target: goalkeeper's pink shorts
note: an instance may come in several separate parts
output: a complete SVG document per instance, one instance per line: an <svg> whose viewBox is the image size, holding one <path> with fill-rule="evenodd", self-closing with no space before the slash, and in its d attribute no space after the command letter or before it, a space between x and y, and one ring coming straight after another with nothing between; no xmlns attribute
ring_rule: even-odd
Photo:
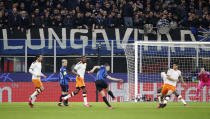
<svg viewBox="0 0 210 119"><path fill-rule="evenodd" d="M199 90L200 89L204 87L205 86L209 87L210 89L210 81L205 82L201 81L198 85Z"/></svg>

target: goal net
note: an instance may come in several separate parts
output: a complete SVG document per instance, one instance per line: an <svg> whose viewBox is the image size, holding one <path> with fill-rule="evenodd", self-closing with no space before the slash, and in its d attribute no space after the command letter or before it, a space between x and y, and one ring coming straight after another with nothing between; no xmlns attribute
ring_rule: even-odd
<svg viewBox="0 0 210 119"><path fill-rule="evenodd" d="M185 86L180 82L177 83L177 92L182 95L183 98L187 101L194 101L196 97L196 92L199 81L198 80L198 73L200 72L200 68L204 67L206 71L210 71L210 42L156 42L142 41L138 41L130 44L124 44L123 46L125 53L127 61L128 84L129 96L129 101L143 101L148 102L157 101L157 89L162 86L163 82L161 78L161 72L164 72L171 68L172 68L173 63L178 62L178 67L181 72L184 79L187 85ZM205 102L210 101L210 88L204 87L199 94L199 100ZM171 101L178 101L174 94L171 98Z"/></svg>

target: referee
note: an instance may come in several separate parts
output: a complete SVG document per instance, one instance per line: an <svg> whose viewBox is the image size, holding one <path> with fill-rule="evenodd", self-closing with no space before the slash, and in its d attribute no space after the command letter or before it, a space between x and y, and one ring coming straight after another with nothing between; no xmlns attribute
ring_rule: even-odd
<svg viewBox="0 0 210 119"><path fill-rule="evenodd" d="M112 92L112 90L111 92L108 88L108 84L104 81L107 79L110 79L111 80L123 82L123 80L121 79L113 78L107 74L107 71L111 70L110 69L110 65L106 63L106 64L99 66L94 66L92 70L89 71L89 73L94 73L95 70L98 69L100 70L97 72L97 76L95 80L96 89L100 92L103 98L103 100L109 108L109 109L113 109L113 108L109 103L107 100L107 99L103 90L104 88L107 91L110 96L114 99L115 97Z"/></svg>

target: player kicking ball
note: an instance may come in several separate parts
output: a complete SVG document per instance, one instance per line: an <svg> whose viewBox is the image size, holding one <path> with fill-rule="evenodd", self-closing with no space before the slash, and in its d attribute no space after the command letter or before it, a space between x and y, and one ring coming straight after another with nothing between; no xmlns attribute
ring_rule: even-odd
<svg viewBox="0 0 210 119"><path fill-rule="evenodd" d="M62 67L60 68L59 81L62 92L61 97L60 95L58 106L62 106L62 98L68 95L69 85L68 84L70 79L67 74L67 70L66 69L68 62L66 59L62 59ZM70 106L68 104L68 100L66 100L63 102L64 106Z"/></svg>
<svg viewBox="0 0 210 119"><path fill-rule="evenodd" d="M184 100L180 94L179 95L177 91L176 90L173 94L185 105L183 106L187 106L187 104L185 100ZM158 99L160 104L161 104L163 99L162 98L164 97L161 97L161 92L163 88L163 86L159 87L161 88L158 88L157 94L158 92ZM166 72L161 72L161 77L163 80L164 85L167 79L167 71L169 70L164 71ZM161 108L159 106L158 104L158 108Z"/></svg>
<svg viewBox="0 0 210 119"><path fill-rule="evenodd" d="M170 97L176 90L176 85L179 80L180 77L180 79L184 84L183 76L182 78L181 72L182 71L178 70L178 66L175 62L173 65L173 69L169 69L167 73L167 78L164 85L163 84L163 88L161 92L161 97L165 97L165 98L162 103L159 104L158 108L164 108L167 104L168 100L169 102Z"/></svg>
<svg viewBox="0 0 210 119"><path fill-rule="evenodd" d="M95 70L98 69L100 70L97 72L97 76L95 80L96 89L101 93L103 100L109 108L109 109L113 109L113 108L109 103L107 100L107 99L103 90L104 88L107 91L110 96L114 99L115 97L112 92L112 90L111 92L108 88L108 84L104 81L107 79L111 79L110 80L123 82L123 80L121 79L113 78L108 75L107 72L108 71L110 70L110 66L107 64L99 66L94 66L92 70L88 73L94 73Z"/></svg>
<svg viewBox="0 0 210 119"><path fill-rule="evenodd" d="M42 83L40 79L40 77L46 78L46 76L41 72L42 68L41 61L43 60L43 56L41 55L37 55L36 57L36 61L34 61L31 65L29 69L29 71L32 75L32 81L34 85L36 90L29 98L29 104L32 109L34 107L34 103L38 95L42 92L43 92L44 88Z"/></svg>
<svg viewBox="0 0 210 119"><path fill-rule="evenodd" d="M205 86L208 86L210 89L210 76L209 78L210 74L210 73L205 71L204 67L203 69L202 67L201 70L199 74L197 75L199 75L198 80L199 78L200 82L197 89L196 94L196 99L198 102L199 98L199 93L201 89Z"/></svg>
<svg viewBox="0 0 210 119"><path fill-rule="evenodd" d="M81 59L81 61L77 63L72 71L72 73L76 74L77 75L76 78L76 90L73 92L62 98L65 103L65 100L68 100L69 98L74 96L79 93L80 89L84 90L83 91L84 106L86 107L90 107L90 106L87 101L87 91L85 86L84 77L84 76L86 72L86 65L87 65L86 61L86 57L84 56L82 56Z"/></svg>

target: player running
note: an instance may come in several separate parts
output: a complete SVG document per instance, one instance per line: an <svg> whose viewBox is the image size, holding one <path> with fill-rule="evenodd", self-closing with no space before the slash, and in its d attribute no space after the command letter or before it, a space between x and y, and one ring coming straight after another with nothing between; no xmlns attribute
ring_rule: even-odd
<svg viewBox="0 0 210 119"><path fill-rule="evenodd" d="M199 74L197 75L199 75L198 80L199 78L200 82L197 88L196 94L196 98L197 102L199 99L199 95L200 89L204 87L205 86L206 86L210 87L210 76L209 78L210 74L210 73L205 71L204 67L203 69L202 67L201 70Z"/></svg>
<svg viewBox="0 0 210 119"><path fill-rule="evenodd" d="M86 72L86 64L87 66L86 61L86 57L84 56L82 56L81 61L77 63L72 71L72 73L76 74L77 75L76 78L76 90L73 92L62 98L64 100L62 101L69 100L67 99L73 96L74 96L79 93L80 89L84 90L83 91L84 106L89 107L90 107L90 106L87 101L87 93L86 95L87 91L85 86L84 77L84 76Z"/></svg>
<svg viewBox="0 0 210 119"><path fill-rule="evenodd" d="M34 61L31 65L29 69L29 71L32 75L32 81L34 85L36 90L29 98L29 104L31 108L33 108L35 100L39 93L43 92L44 88L42 83L40 79L40 77L46 78L46 76L41 72L42 68L41 62L43 58L43 56L41 55L37 55L36 57L36 61Z"/></svg>
<svg viewBox="0 0 210 119"><path fill-rule="evenodd" d="M181 76L181 72L182 71L178 70L178 66L175 62L173 65L173 69L169 69L167 73L167 80L165 80L162 91L161 92L161 96L166 98L164 99L163 103L159 104L158 108L159 107L160 108L164 108L167 104L168 100L169 102L170 97L176 90L176 85L179 80L179 76L180 78L180 80L184 83L183 77Z"/></svg>
<svg viewBox="0 0 210 119"><path fill-rule="evenodd" d="M121 79L113 78L108 75L107 72L108 71L110 70L110 66L107 64L99 66L94 66L92 70L88 73L94 73L95 70L98 69L100 70L97 72L97 76L95 80L96 89L101 93L103 100L109 108L109 109L113 109L113 108L109 103L107 100L107 99L103 90L104 88L107 91L110 96L114 99L115 97L112 92L112 90L111 92L108 88L108 84L105 81L105 79L109 79L111 80L123 82L123 80Z"/></svg>
<svg viewBox="0 0 210 119"><path fill-rule="evenodd" d="M174 94L180 101L181 99L181 102L185 105L183 106L187 106L187 104L185 100L184 100L180 94L179 95L177 91L174 91L173 95ZM158 92L158 98L160 105L162 102L162 100L163 96L161 99L161 93L163 86L159 87L161 88L158 88L157 94ZM167 79L167 71L169 70L164 71L166 72L161 72L161 78L163 79L163 83L164 85ZM158 108L161 108L159 106L158 104Z"/></svg>
<svg viewBox="0 0 210 119"><path fill-rule="evenodd" d="M60 95L58 106L62 106L62 97L63 97L67 96L69 88L69 87L68 83L70 79L67 74L67 70L66 69L68 62L66 59L62 59L62 67L60 69L59 79L60 85L62 92L61 97ZM65 106L70 106L68 104L68 100L66 100L63 102Z"/></svg>

